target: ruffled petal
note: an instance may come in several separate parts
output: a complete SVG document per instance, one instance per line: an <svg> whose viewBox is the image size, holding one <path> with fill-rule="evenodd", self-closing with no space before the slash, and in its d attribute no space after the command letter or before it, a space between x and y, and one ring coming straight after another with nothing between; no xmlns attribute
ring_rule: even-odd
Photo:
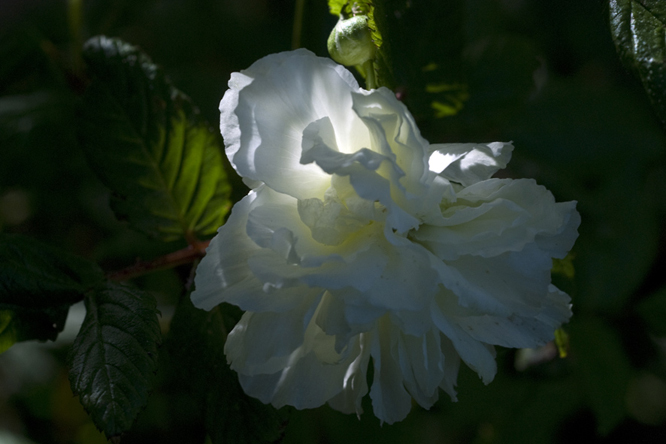
<svg viewBox="0 0 666 444"><path fill-rule="evenodd" d="M426 246L441 259L454 260L463 255L490 257L511 251L519 251L538 237L548 241L551 245L547 248L553 257L562 257L571 247L577 236L577 228L580 221L573 202L562 204L556 203L552 194L545 187L539 186L532 180L491 179L466 188L458 193L456 202L443 208L442 212L443 220L439 226L425 225L413 233L412 237Z"/></svg>
<svg viewBox="0 0 666 444"><path fill-rule="evenodd" d="M440 384L440 388L444 390L450 397L453 402L457 401L457 393L455 389L457 382L457 377L461 360L459 355L455 349L451 340L444 335L440 335L440 345L443 361L443 377Z"/></svg>
<svg viewBox="0 0 666 444"><path fill-rule="evenodd" d="M388 210L387 223L393 228L403 233L419 225L419 220L409 214L394 201L392 193L395 188L400 188L399 178L404 176L404 172L399 168L395 160L395 156L388 149L380 151L389 151L382 153L366 148L362 148L352 153L346 153L338 151L335 141L330 139L330 119L324 118L309 125L304 132L303 143L303 151L301 162L305 164L314 163L327 173L342 176L348 176L351 185L359 197L371 202L378 201Z"/></svg>
<svg viewBox="0 0 666 444"><path fill-rule="evenodd" d="M369 348L369 336L367 333L358 335L358 342L359 350L351 353L352 356L357 355L347 368L342 384L343 390L337 395L331 398L328 402L331 407L344 413L355 413L359 416L363 411L361 404L362 399L368 392L368 388L366 375L370 357ZM355 347L357 342L351 342Z"/></svg>
<svg viewBox="0 0 666 444"><path fill-rule="evenodd" d="M476 144L472 143L458 144L437 144L431 145L432 152L429 159L429 168L450 180L461 184L466 187L488 179L499 170L505 168L509 161L514 147L511 143L497 142L486 144Z"/></svg>
<svg viewBox="0 0 666 444"><path fill-rule="evenodd" d="M491 345L485 344L475 339L449 318L444 313L436 299L433 303L431 312L432 320L440 331L450 340L455 350L462 360L473 370L478 373L484 383L487 384L493 380L497 370L497 366L495 360L495 350ZM443 384L450 390L454 391L449 377Z"/></svg>
<svg viewBox="0 0 666 444"><path fill-rule="evenodd" d="M209 310L223 302L234 304L244 310L259 311L285 312L299 305L303 298L304 288L285 288L260 279L249 266L251 258L265 250L247 235L249 215L256 209L265 207L275 197L275 193L263 186L249 194L234 206L228 220L218 231L217 236L212 239L207 249L205 258L198 266L195 278L195 289L191 295L192 303L197 307Z"/></svg>
<svg viewBox="0 0 666 444"><path fill-rule="evenodd" d="M521 252L510 252L490 258L463 256L452 262L444 262L448 276L455 276L442 283L456 295L461 306L480 312L502 316L509 316L515 313L523 315L534 315L538 312L550 283L550 272L552 261L549 255L541 251L535 245L527 245Z"/></svg>
<svg viewBox="0 0 666 444"><path fill-rule="evenodd" d="M311 291L304 297L300 306L286 313L276 313L268 312L260 313L246 312L229 334L225 346L225 353L232 369L247 375L266 374L274 373L288 365L294 352L301 347L305 339L305 331L321 297L321 291Z"/></svg>
<svg viewBox="0 0 666 444"><path fill-rule="evenodd" d="M302 131L312 122L328 116L333 123L338 140L345 146L354 146L365 143L368 139L367 130L351 110L352 103L350 91L359 91L358 83L347 70L328 59L319 58L305 49L267 56L240 73L233 73L228 89L220 104L221 118L220 125L228 157L238 173L245 178L265 183L273 189L301 199L321 197L328 187L330 178L315 165L302 165L300 162Z"/></svg>
<svg viewBox="0 0 666 444"><path fill-rule="evenodd" d="M339 407L349 412L354 411L360 414L362 410L360 400L367 392L367 386L364 381L369 359L369 351L366 338L360 335L352 339L341 355L336 352L334 346L334 337L328 336L319 328L314 320L317 315L316 311L305 332L302 344L291 353L286 361L275 373L268 373L271 368L266 367L267 373L250 373L243 368L238 368L240 382L246 393L278 408L289 404L299 409L319 407L331 399ZM268 338L281 330L271 330L266 327L261 329L260 337L254 339L252 343L255 347L262 345L256 339L263 339L275 342Z"/></svg>
<svg viewBox="0 0 666 444"><path fill-rule="evenodd" d="M448 319L460 327L476 340L489 344L513 348L535 348L543 345L554 338L554 331L561 325L569 320L571 312L568 308L568 301L559 298L559 295L550 298L550 287L547 294L542 298L542 304L537 314L526 316L515 314L507 316L496 316L460 307L454 295L441 295L439 300L442 311L447 313Z"/></svg>
<svg viewBox="0 0 666 444"><path fill-rule="evenodd" d="M380 88L371 92L353 93L353 109L365 123L371 135L373 150L386 156L395 164L394 168L387 171L383 176L389 180L392 205L398 207L415 218L418 224L410 228L416 228L421 223L433 223L441 218L437 207L445 194L449 199L453 197L452 189L448 181L442 179L428 169L426 153L429 149L429 143L422 138L412 116L403 104L399 102L391 91L385 88ZM401 212L393 210L389 216L388 223L390 227L402 233L413 220L405 219ZM393 209L382 201L389 209Z"/></svg>
<svg viewBox="0 0 666 444"><path fill-rule="evenodd" d="M374 371L373 381L370 391L374 415L382 421L391 424L403 420L411 409L411 396L404 387L403 382L404 378L398 362L396 349L399 332L391 326L390 322L386 317L378 322L378 326L372 342L371 355L373 359Z"/></svg>
<svg viewBox="0 0 666 444"><path fill-rule="evenodd" d="M401 333L398 338L397 351L398 356L397 360L400 364L405 386L413 398L424 408L430 408L439 398L438 388L444 376L444 368L443 364L445 357L441 354L440 333L435 329L430 329L427 333L420 337Z"/></svg>

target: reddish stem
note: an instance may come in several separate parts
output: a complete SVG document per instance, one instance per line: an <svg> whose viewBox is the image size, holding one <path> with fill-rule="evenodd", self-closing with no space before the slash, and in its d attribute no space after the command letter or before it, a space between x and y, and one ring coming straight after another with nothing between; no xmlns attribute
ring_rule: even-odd
<svg viewBox="0 0 666 444"><path fill-rule="evenodd" d="M210 241L197 242L183 249L149 261L138 262L133 265L120 270L114 271L107 274L107 278L111 280L120 281L131 279L151 272L166 269L193 262L205 256L205 251Z"/></svg>

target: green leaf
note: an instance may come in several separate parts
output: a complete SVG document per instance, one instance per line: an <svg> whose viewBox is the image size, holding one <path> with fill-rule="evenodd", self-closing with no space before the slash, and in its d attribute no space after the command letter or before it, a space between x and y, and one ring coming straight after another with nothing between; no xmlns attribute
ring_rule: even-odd
<svg viewBox="0 0 666 444"><path fill-rule="evenodd" d="M238 381L238 375L229 368L224 353L224 345L228 333L240 316L239 309L224 303L208 312L195 308L187 296L178 307L171 324L167 350L181 375L183 380L188 381L198 404L202 406L206 430L214 444L223 443L253 443L272 442L281 436L284 419L283 411L278 411L273 408L245 395Z"/></svg>
<svg viewBox="0 0 666 444"><path fill-rule="evenodd" d="M188 97L173 87L159 68L137 48L119 40L95 36L84 45L84 57L92 80L84 95L81 108L79 138L92 167L105 184L114 192L113 209L120 218L126 218L133 228L166 241L212 235L222 223L230 205L228 198L230 190L223 166L221 138L210 129Z"/></svg>
<svg viewBox="0 0 666 444"><path fill-rule="evenodd" d="M635 72L641 80L653 106L663 124L666 126L666 3L660 0L609 0L609 6L611 31L616 48L624 64Z"/></svg>
<svg viewBox="0 0 666 444"><path fill-rule="evenodd" d="M73 392L78 395L83 406L90 415L95 425L109 437L117 436L129 429L140 411L145 406L157 367L158 346L162 343L155 299L149 294L124 284L108 282L86 297L85 302L87 313L80 331L72 347L68 360L71 369L69 377Z"/></svg>
<svg viewBox="0 0 666 444"><path fill-rule="evenodd" d="M82 300L85 294L103 279L103 274L97 265L77 256L69 254L25 236L5 234L0 234L0 328L0 353L16 342L28 340L55 340L64 327L70 305Z"/></svg>
<svg viewBox="0 0 666 444"><path fill-rule="evenodd" d="M636 310L647 325L649 332L655 335L662 337L666 336L666 287L662 287L662 288L642 301L637 305Z"/></svg>
<svg viewBox="0 0 666 444"><path fill-rule="evenodd" d="M11 310L0 310L0 353L2 353L11 347L15 343L17 342L17 335L16 330L14 324L14 317L15 313Z"/></svg>
<svg viewBox="0 0 666 444"><path fill-rule="evenodd" d="M331 13L331 14L340 16L341 12L346 5L348 5L349 1L347 0L328 0L329 9Z"/></svg>
<svg viewBox="0 0 666 444"><path fill-rule="evenodd" d="M14 309L0 309L0 353L5 351L17 342L32 340L46 341L48 340L55 341L59 333L64 329L69 309L69 303L54 307L40 308L35 309L15 307Z"/></svg>
<svg viewBox="0 0 666 444"><path fill-rule="evenodd" d="M0 308L16 308L33 309L52 308L64 305L68 306L83 299L84 293L102 280L103 274L97 265L77 256L69 254L25 236L6 234L0 234Z"/></svg>
<svg viewBox="0 0 666 444"><path fill-rule="evenodd" d="M596 415L598 429L600 433L607 434L624 419L626 414L625 403L628 384L632 376L632 370L631 365L620 341L619 335L608 325L603 321L597 318L575 318L567 327L569 334L571 349L571 357L576 364L575 369L582 388L587 398L588 403Z"/></svg>

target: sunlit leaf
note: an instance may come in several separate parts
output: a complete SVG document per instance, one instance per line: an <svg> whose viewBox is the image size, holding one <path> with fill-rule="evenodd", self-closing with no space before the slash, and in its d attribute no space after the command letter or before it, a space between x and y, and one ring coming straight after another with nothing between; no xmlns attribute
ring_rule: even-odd
<svg viewBox="0 0 666 444"><path fill-rule="evenodd" d="M339 16L343 8L349 3L348 0L328 0L329 9L331 13L331 14Z"/></svg>
<svg viewBox="0 0 666 444"><path fill-rule="evenodd" d="M103 181L115 193L112 205L118 216L127 219L134 228L166 241L212 235L222 223L230 205L228 198L230 190L223 167L221 139L202 118L188 97L173 87L159 68L137 48L119 40L96 36L87 42L84 48L84 57L92 80L83 97L80 118L79 137L92 167Z"/></svg>
<svg viewBox="0 0 666 444"><path fill-rule="evenodd" d="M87 312L81 329L72 347L69 357L70 373L69 377L73 392L78 395L81 403L88 412L96 426L109 437L118 435L128 430L141 410L145 406L157 366L157 350L162 340L157 316L156 303L153 297L147 293L124 284L110 282L87 296L85 302Z"/></svg>

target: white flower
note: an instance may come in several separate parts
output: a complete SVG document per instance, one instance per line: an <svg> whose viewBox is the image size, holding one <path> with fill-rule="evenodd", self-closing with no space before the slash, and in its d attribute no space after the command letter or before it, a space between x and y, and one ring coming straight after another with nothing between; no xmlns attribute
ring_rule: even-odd
<svg viewBox="0 0 666 444"><path fill-rule="evenodd" d="M230 162L253 190L234 206L231 216L212 241L198 269L192 299L197 307L209 309L224 301L247 311L228 337L224 350L246 393L268 403L311 409L327 402L336 410L361 413L361 399L368 391L366 375L371 358L374 370L370 391L375 416L389 424L406 418L413 398L427 409L438 399L440 387L456 400L456 379L461 359L488 384L496 373L494 344L506 347L536 347L553 339L554 330L570 318L569 297L549 283L552 258L563 258L574 243L580 221L574 202L556 203L551 193L531 180L494 179L489 177L508 163L513 146L507 143L430 145L420 134L411 115L386 87L365 92L345 68L304 50L266 56L241 73L233 73L221 105L221 128Z"/></svg>

